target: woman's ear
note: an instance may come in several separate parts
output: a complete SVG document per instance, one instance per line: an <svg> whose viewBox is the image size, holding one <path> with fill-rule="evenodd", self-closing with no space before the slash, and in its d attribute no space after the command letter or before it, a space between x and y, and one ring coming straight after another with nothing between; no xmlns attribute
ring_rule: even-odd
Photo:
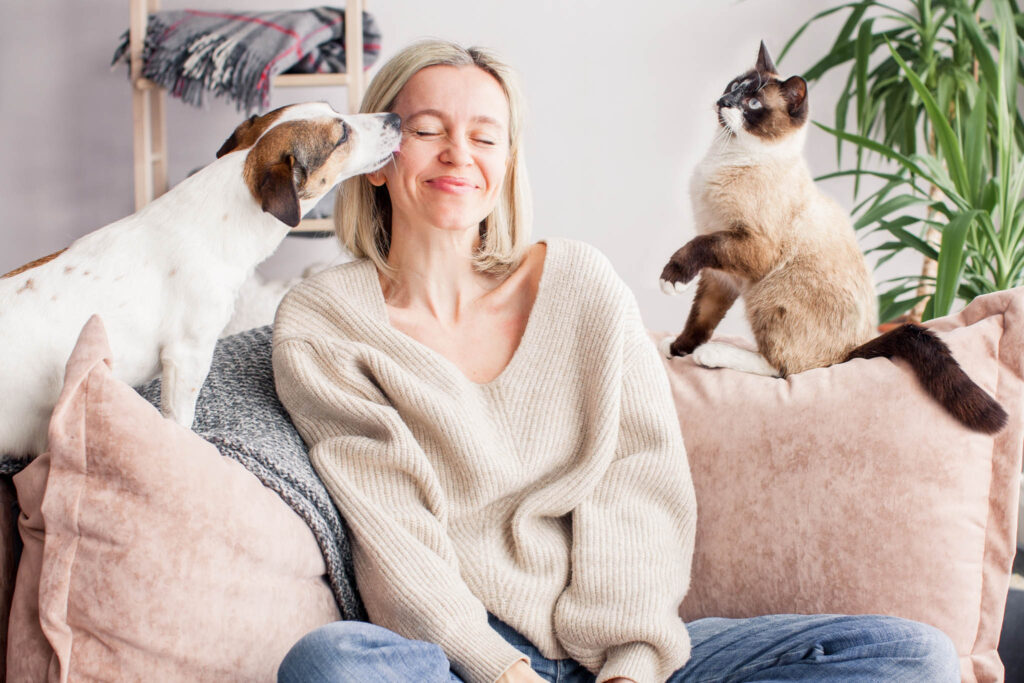
<svg viewBox="0 0 1024 683"><path fill-rule="evenodd" d="M382 186L386 183L386 179L384 174L382 170L378 170L366 174L366 176L369 181L373 186L378 187Z"/></svg>

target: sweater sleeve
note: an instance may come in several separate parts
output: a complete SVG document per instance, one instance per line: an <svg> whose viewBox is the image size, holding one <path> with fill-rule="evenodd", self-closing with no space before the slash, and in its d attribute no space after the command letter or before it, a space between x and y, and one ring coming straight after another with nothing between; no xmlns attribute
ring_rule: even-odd
<svg viewBox="0 0 1024 683"><path fill-rule="evenodd" d="M612 462L594 490L572 512L573 545L571 581L557 601L554 618L559 640L571 656L596 674L598 683L620 675L642 683L662 683L689 659L690 641L677 609L688 588L695 535L696 501L677 415L664 367L644 328L634 297L627 291L618 437Z"/></svg>
<svg viewBox="0 0 1024 683"><path fill-rule="evenodd" d="M273 358L278 395L310 449L310 459L352 532L357 584L372 621L408 638L441 645L456 672L466 681L493 681L517 660L530 661L489 626L485 607L469 590L460 574L458 558L448 537L444 498L436 472L406 425L361 362L336 344L291 337L275 344Z"/></svg>

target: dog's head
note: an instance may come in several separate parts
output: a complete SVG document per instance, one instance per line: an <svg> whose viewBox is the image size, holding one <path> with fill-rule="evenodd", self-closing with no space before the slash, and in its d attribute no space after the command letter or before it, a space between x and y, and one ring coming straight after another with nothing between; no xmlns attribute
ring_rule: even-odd
<svg viewBox="0 0 1024 683"><path fill-rule="evenodd" d="M333 187L346 178L378 169L386 163L398 147L401 137L400 118L394 114L339 115L326 103L316 102L286 106L261 116L254 116L239 125L217 153L218 158L232 153L247 152L242 177L263 209L291 227L297 226L303 213L300 201L310 207Z"/></svg>

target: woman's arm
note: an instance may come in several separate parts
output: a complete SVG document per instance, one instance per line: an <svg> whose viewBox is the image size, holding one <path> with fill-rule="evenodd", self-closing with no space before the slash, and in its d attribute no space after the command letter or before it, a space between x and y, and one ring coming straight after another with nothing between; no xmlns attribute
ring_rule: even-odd
<svg viewBox="0 0 1024 683"><path fill-rule="evenodd" d="M416 440L361 363L344 344L288 338L275 341L273 358L276 384L280 398L310 448L310 458L352 532L357 584L372 621L406 637L436 643L444 649L458 674L468 681L494 681L518 660L528 660L489 626L485 607L468 589L459 572L459 562L446 532L445 499L435 472Z"/></svg>
<svg viewBox="0 0 1024 683"><path fill-rule="evenodd" d="M571 582L556 602L555 625L561 643L573 657L598 674L598 683L621 676L643 683L664 680L689 659L689 639L677 611L689 583L696 523L696 504L684 446L664 367L644 328L633 295L627 292L621 383L621 408L615 456L599 484L572 513L573 541Z"/></svg>

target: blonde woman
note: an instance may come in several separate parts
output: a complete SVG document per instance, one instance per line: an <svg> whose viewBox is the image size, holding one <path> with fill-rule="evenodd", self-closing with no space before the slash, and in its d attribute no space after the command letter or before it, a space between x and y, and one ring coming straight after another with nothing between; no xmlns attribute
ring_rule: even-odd
<svg viewBox="0 0 1024 683"><path fill-rule="evenodd" d="M785 617L682 623L676 611L688 587L696 520L694 493L674 406L659 355L646 334L634 297L603 256L585 244L561 239L529 243L530 201L522 154L523 102L512 71L488 51L428 40L408 47L383 67L366 92L362 110L397 112L403 119L403 142L392 164L343 186L337 210L340 240L358 259L310 278L290 292L278 311L273 343L277 391L310 448L310 458L352 531L357 583L372 624L339 621L306 635L289 653L278 672L280 681L615 681L716 680L732 676L923 680L957 680L956 658L948 639L929 627L885 618Z"/></svg>

